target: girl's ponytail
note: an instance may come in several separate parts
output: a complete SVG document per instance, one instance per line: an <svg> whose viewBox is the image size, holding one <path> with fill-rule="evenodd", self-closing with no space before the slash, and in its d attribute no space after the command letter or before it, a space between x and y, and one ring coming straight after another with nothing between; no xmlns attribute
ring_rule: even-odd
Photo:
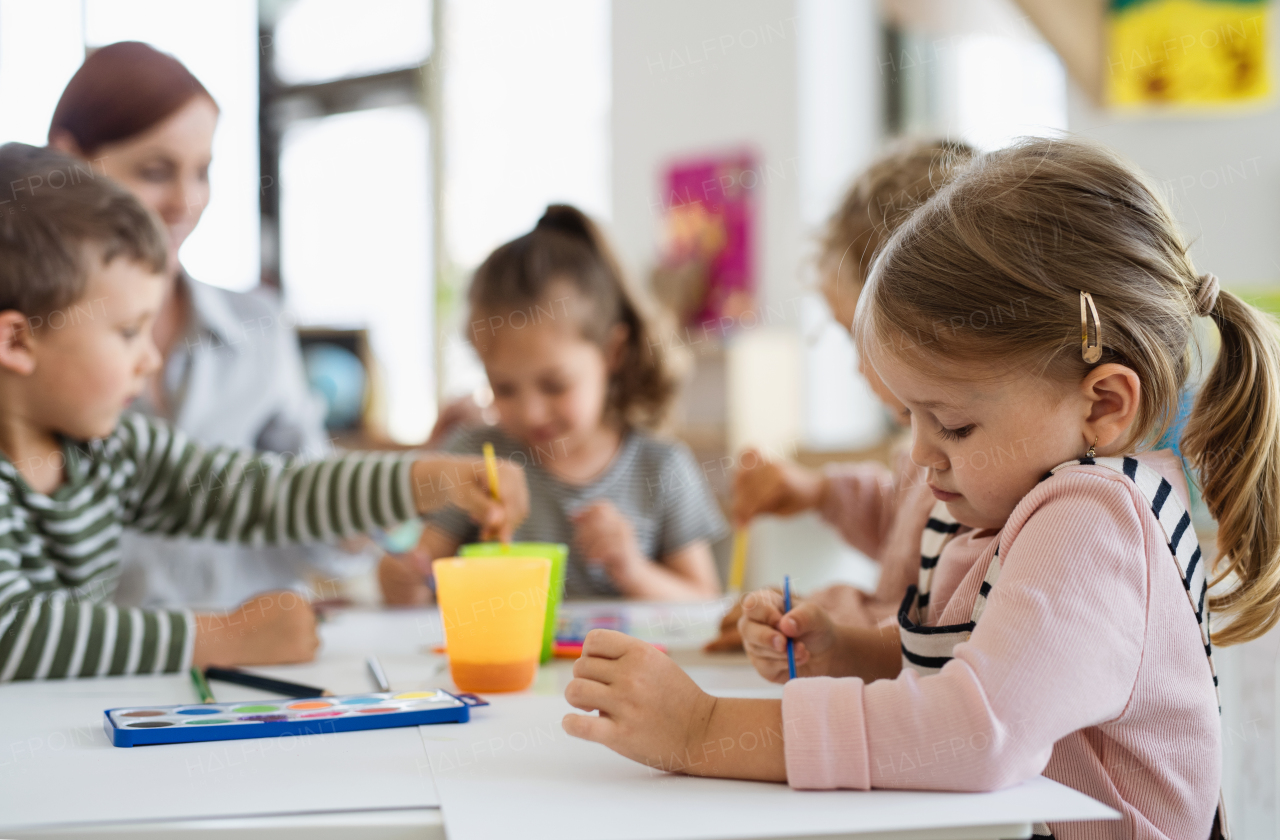
<svg viewBox="0 0 1280 840"><path fill-rule="evenodd" d="M1219 525L1215 583L1225 580L1232 584L1229 590L1210 599L1211 609L1233 617L1230 623L1213 631L1213 641L1224 646L1249 641L1269 631L1280 617L1280 332L1275 321L1226 291L1219 292L1214 275L1204 275L1195 298L1199 314L1212 318L1221 336L1220 353L1199 395L1183 437L1182 450L1198 472L1203 499Z"/></svg>

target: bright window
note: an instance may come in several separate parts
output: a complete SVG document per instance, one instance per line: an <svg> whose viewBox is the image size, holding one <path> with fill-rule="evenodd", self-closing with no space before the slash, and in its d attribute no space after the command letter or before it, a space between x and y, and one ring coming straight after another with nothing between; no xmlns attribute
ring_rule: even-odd
<svg viewBox="0 0 1280 840"><path fill-rule="evenodd" d="M1001 148L1021 136L1053 134L1067 129L1067 83L1065 69L1052 49L1042 42L988 34L976 34L959 40L955 57L956 71L957 132L962 138L983 149Z"/></svg>
<svg viewBox="0 0 1280 840"><path fill-rule="evenodd" d="M0 142L15 141L42 146L46 143L49 124L56 104L66 84L83 61L81 0L48 0L36 4L27 0L0 0L0 115Z"/></svg>
<svg viewBox="0 0 1280 840"><path fill-rule="evenodd" d="M125 40L141 40L180 59L208 90L220 107L211 171L211 199L198 226L180 251L183 265L196 280L241 291L258 285L261 267L259 254L257 5L253 0L102 0L85 0L84 36L90 48Z"/></svg>
<svg viewBox="0 0 1280 840"><path fill-rule="evenodd" d="M176 56L199 78L219 104L221 114L214 145L211 201L199 225L182 249L181 259L194 278L231 289L245 289L257 285L260 273L259 240L257 100L257 7L254 0L65 0L0 0L0 140L45 145L50 118L64 87L83 61L86 42L90 48L124 40L141 40Z"/></svg>
<svg viewBox="0 0 1280 840"><path fill-rule="evenodd" d="M310 83L418 66L426 60L431 51L430 3L425 0L362 0L356 5L350 0L297 0L285 10L276 25L273 43L276 76L287 84Z"/></svg>
<svg viewBox="0 0 1280 840"><path fill-rule="evenodd" d="M557 0L532 4L523 0L456 0L448 5L448 37L445 85L446 175L443 207L447 247L465 289L467 275L497 246L529 230L550 202L570 202L600 220L609 214L609 126L611 83L609 3L605 0ZM460 326L445 347L445 390L450 396L482 387L484 378L469 347L460 340Z"/></svg>
<svg viewBox="0 0 1280 840"><path fill-rule="evenodd" d="M368 329L387 405L388 430L393 439L414 443L426 438L434 417L434 382L431 368L432 316L430 232L431 228L428 125L423 111L412 105L358 111L293 123L284 134L281 151L281 271L288 305L303 325Z"/></svg>

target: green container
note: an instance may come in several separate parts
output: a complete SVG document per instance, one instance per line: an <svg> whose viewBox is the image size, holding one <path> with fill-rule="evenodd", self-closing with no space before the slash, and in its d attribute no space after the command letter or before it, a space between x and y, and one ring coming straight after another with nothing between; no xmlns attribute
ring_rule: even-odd
<svg viewBox="0 0 1280 840"><path fill-rule="evenodd" d="M551 561L550 580L547 601L541 657L541 663L552 659L554 640L557 624L558 608L563 597L568 546L564 544L529 542L515 542L507 544L494 542L462 545L458 550L458 557L545 557Z"/></svg>

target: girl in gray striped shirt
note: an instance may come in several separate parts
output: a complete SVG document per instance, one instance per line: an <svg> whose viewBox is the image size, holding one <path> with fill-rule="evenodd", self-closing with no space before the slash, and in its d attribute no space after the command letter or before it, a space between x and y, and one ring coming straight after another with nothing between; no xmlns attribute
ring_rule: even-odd
<svg viewBox="0 0 1280 840"><path fill-rule="evenodd" d="M446 445L446 451L477 455L485 441L492 441L498 455L523 467L529 479L532 513L516 532L516 539L570 544L566 581L567 597L618 597L670 600L714 598L720 590L709 544L727 533L725 522L703 474L684 445L653 436L674 398L677 384L666 363L664 348L645 318L597 227L575 207L550 206L533 231L496 249L476 271L470 290L470 339L486 368L499 420L497 428L461 430ZM461 511L447 507L430 515L416 555L386 558L381 569L384 594L390 604L426 601L430 558L452 555L460 543L475 540L478 531Z"/></svg>

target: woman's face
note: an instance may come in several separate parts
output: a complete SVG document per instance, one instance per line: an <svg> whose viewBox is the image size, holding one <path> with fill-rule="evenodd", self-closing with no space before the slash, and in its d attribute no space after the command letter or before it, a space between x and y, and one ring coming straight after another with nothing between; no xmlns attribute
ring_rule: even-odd
<svg viewBox="0 0 1280 840"><path fill-rule="evenodd" d="M210 197L209 178L213 138L218 116L217 108L207 96L197 95L168 117L141 134L102 146L91 155L94 167L130 190L145 205L162 219L169 237L168 271L171 275L178 270L178 251L197 224Z"/></svg>

